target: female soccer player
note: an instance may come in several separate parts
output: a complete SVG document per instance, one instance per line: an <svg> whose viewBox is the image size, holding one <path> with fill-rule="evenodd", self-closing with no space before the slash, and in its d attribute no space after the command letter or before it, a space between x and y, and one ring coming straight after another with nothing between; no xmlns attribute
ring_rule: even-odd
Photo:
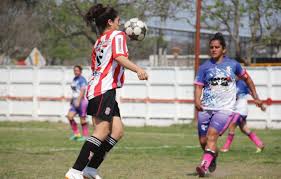
<svg viewBox="0 0 281 179"><path fill-rule="evenodd" d="M67 115L67 117L70 123L71 129L72 127L73 135L69 138L72 140L83 141L87 138L89 134L88 129L88 124L86 120L86 113L88 102L88 101L85 96L86 86L87 88L87 83L86 79L82 76L82 67L78 65L77 65L73 67L75 77L74 78L71 85L72 93L71 106ZM81 126L82 126L82 137L81 135L78 128L77 124L74 119L75 114L79 114Z"/></svg>
<svg viewBox="0 0 281 179"><path fill-rule="evenodd" d="M95 23L100 33L100 35L93 48L92 57L92 68L93 74L91 79L88 84L87 91L87 95L89 102L87 113L92 116L93 123L95 124L95 129L93 135L87 139L83 146L77 159L73 166L66 174L66 178L70 179L77 178L83 178L82 175L86 178L98 178L97 171L105 156L121 138L123 134L123 125L120 116L118 104L115 99L116 95L116 88L121 88L124 82L124 67L136 73L140 80L148 80L148 75L144 70L133 63L128 58L128 53L125 33L121 31L118 31L120 23L120 18L117 11L113 8L109 6L106 7L101 4L98 4L91 7L86 15L86 20L88 24Z"/></svg>
<svg viewBox="0 0 281 179"><path fill-rule="evenodd" d="M228 152L229 150L234 137L236 126L237 128L237 124L242 132L249 137L250 140L255 144L257 149L256 152L257 153L261 152L264 148L264 145L262 141L258 138L256 134L249 129L247 125L246 120L248 113L248 101L247 97L250 92L250 91L246 83L242 80L238 80L236 83L237 91L237 98L235 106L235 114L233 119L234 119L231 123L229 127L229 131L228 136L224 145L221 149L220 151L223 152ZM262 105L261 108L262 111L265 111L266 108Z"/></svg>
<svg viewBox="0 0 281 179"><path fill-rule="evenodd" d="M210 54L211 58L202 65L200 67L195 80L196 89L195 90L195 106L198 111L198 127L199 141L204 151L201 164L195 169L200 177L204 177L209 171L212 172L216 169L217 146L216 148L218 138L227 128L233 116L234 105L236 100L236 76L238 76L246 82L249 87L254 98L255 103L260 106L262 102L259 99L256 93L255 87L252 80L247 75L239 63L225 56L226 50L226 44L224 38L221 33L216 33L209 42ZM200 98L202 94L203 93L202 101Z"/></svg>

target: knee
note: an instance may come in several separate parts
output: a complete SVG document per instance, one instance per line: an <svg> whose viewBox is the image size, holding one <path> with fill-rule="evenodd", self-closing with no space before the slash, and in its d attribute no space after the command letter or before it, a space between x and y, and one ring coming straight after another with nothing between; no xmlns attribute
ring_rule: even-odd
<svg viewBox="0 0 281 179"><path fill-rule="evenodd" d="M87 120L85 118L81 118L80 120L81 124L83 124L87 123Z"/></svg>
<svg viewBox="0 0 281 179"><path fill-rule="evenodd" d="M74 119L73 118L73 117L69 115L66 115L66 116L69 121Z"/></svg>

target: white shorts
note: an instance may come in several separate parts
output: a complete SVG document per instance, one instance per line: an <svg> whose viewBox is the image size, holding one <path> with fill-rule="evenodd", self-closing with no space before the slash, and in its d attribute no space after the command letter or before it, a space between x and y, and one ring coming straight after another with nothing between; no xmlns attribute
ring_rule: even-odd
<svg viewBox="0 0 281 179"><path fill-rule="evenodd" d="M247 116L248 114L248 100L247 95L243 95L245 96L239 96L237 100L236 99L235 108L235 112L238 113L243 116Z"/></svg>

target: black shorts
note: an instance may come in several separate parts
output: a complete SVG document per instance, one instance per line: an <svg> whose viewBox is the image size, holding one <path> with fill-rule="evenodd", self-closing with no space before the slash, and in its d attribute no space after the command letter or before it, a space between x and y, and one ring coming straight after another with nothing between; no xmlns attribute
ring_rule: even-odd
<svg viewBox="0 0 281 179"><path fill-rule="evenodd" d="M87 109L87 114L97 118L101 120L103 120L111 122L114 116L116 116L120 117L120 113L119 109L118 104L116 101L116 90L114 89L112 89L101 95L94 98L90 100L89 101Z"/></svg>

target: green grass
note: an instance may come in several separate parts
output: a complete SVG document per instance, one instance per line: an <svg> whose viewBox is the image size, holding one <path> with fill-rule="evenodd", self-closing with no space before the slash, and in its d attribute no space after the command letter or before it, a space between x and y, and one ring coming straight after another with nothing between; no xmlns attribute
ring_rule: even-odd
<svg viewBox="0 0 281 179"><path fill-rule="evenodd" d="M100 174L106 179L128 178L133 179L145 178L154 179L191 178L198 178L193 176L195 167L199 164L202 152L198 143L197 131L193 125L180 125L182 126L163 127L165 128L149 127L136 128L130 127L126 128L125 136L112 151L100 168ZM70 129L67 124L60 123L38 122L0 122L0 179L11 178L29 179L34 178L52 178L56 179L63 178L66 171L71 167L77 156L83 143L77 142L69 141ZM214 178L281 178L281 149L280 142L281 130L259 130L255 132L263 139L266 145L266 149L263 153L255 154L255 147L237 128L237 133L235 137L231 151L227 153L220 153L217 170L209 177ZM220 147L225 139L224 135L219 142Z"/></svg>

